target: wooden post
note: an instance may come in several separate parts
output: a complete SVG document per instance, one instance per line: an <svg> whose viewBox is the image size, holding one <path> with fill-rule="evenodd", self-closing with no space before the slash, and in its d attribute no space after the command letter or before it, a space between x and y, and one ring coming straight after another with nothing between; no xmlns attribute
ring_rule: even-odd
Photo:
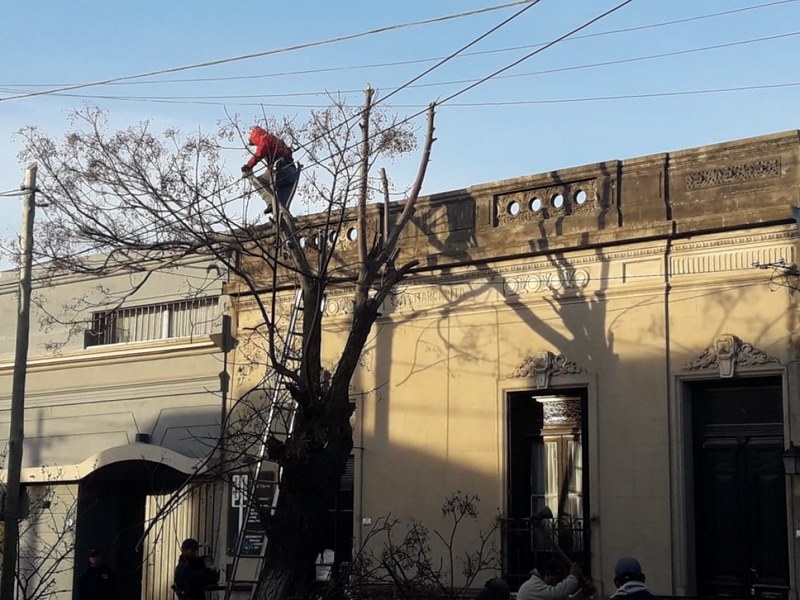
<svg viewBox="0 0 800 600"><path fill-rule="evenodd" d="M21 508L21 473L24 435L24 407L29 335L32 259L37 165L33 163L26 171L23 190L27 192L24 199L21 239L21 253L15 357L13 376L10 423L8 443L8 452L5 513L4 517L5 533L3 546L2 571L0 578L0 598L11 600L15 597L15 580L19 539L19 523Z"/></svg>

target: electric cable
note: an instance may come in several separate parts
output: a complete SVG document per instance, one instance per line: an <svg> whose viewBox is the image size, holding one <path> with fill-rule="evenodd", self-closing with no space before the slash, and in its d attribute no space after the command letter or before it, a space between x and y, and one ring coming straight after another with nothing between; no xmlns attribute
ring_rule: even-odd
<svg viewBox="0 0 800 600"><path fill-rule="evenodd" d="M148 81L122 81L106 84L110 86L133 85L147 85L169 83L185 83L248 80L343 71L409 65L440 60L444 57L432 57L419 59L374 63L279 72L256 75L229 76L193 78L159 79ZM579 35L571 37L570 40L577 40L637 31L668 26L723 16L796 2L800 0L778 0L740 8L679 19ZM545 44L541 43L462 53L459 57L465 57L494 54L534 48ZM57 87L74 85L74 83L53 83L41 84L20 83L16 84L2 84L5 92L15 94L25 92L25 90L11 88Z"/></svg>
<svg viewBox="0 0 800 600"><path fill-rule="evenodd" d="M0 102L52 94L52 93L84 88L178 72L219 65L289 52L341 42L404 28L440 22L506 8L523 4L535 3L539 0L518 0L509 3L428 19L395 25L381 27L363 32L289 46L220 59L211 60L193 64L151 71L139 74L115 77L92 82L73 84L50 89L0 98Z"/></svg>
<svg viewBox="0 0 800 600"><path fill-rule="evenodd" d="M499 75L495 79L520 78L624 64L691 54L783 39L800 35L800 31L792 32L713 45L654 54L562 67L530 72ZM189 105L194 100L276 98L312 96L323 96L331 93L324 91L313 91L311 92L292 92L269 94L175 96L126 96L73 94L65 93L52 95L90 99L133 101L171 101L175 104L182 104L185 99ZM480 79L463 79L406 85L405 89L434 87L472 83ZM336 91L341 94L354 94L364 90L349 89ZM399 90L400 88L385 88L378 86L378 89L389 91ZM312 105L293 105L289 106L308 107Z"/></svg>

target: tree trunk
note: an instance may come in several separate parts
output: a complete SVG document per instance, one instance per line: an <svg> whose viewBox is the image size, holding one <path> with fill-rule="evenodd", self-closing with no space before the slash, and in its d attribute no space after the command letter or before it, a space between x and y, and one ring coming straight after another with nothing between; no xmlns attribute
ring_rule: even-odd
<svg viewBox="0 0 800 600"><path fill-rule="evenodd" d="M256 600L271 600L308 597L314 581L314 564L317 553L315 540L310 536L297 533L290 548L269 542L263 570L260 577L256 596Z"/></svg>
<svg viewBox="0 0 800 600"><path fill-rule="evenodd" d="M325 549L325 531L344 470L352 449L352 430L349 420L352 411L347 394L336 396L330 393L322 398L303 398L296 416L295 429L287 441L278 461L283 468L280 484L280 493L275 514L265 522L268 540L267 550L256 596L257 600L278 600L309 597L315 581L314 563L317 555Z"/></svg>

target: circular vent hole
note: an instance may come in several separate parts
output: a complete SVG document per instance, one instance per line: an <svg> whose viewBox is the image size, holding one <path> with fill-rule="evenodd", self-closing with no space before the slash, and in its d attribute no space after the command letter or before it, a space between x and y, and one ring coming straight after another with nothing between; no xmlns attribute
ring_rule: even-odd
<svg viewBox="0 0 800 600"><path fill-rule="evenodd" d="M358 236L358 232L356 228L352 227L347 230L346 236L349 241L354 241L356 240Z"/></svg>
<svg viewBox="0 0 800 600"><path fill-rule="evenodd" d="M513 201L508 204L507 209L508 214L515 216L520 213L520 207L519 202L515 201Z"/></svg>
<svg viewBox="0 0 800 600"><path fill-rule="evenodd" d="M553 207L558 208L558 209L562 208L564 203L564 199L562 194L557 194L552 197L552 198L551 202Z"/></svg>
<svg viewBox="0 0 800 600"><path fill-rule="evenodd" d="M580 190L576 193L575 198L575 202L579 205L584 205L587 201L588 199L587 194L584 190Z"/></svg>
<svg viewBox="0 0 800 600"><path fill-rule="evenodd" d="M530 202L529 207L531 211L535 212L539 212L543 207L543 203L541 199L537 197L534 197Z"/></svg>

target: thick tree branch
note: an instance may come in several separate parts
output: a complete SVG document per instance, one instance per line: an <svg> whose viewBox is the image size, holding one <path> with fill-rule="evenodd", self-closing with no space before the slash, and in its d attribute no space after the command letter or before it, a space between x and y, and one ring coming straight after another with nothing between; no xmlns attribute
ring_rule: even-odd
<svg viewBox="0 0 800 600"><path fill-rule="evenodd" d="M358 237L359 259L361 271L366 269L367 253L367 216L368 184L370 152L370 137L369 130L373 93L373 89L368 85L365 90L364 108L362 113L361 126L362 138L361 142L360 173L358 197Z"/></svg>

